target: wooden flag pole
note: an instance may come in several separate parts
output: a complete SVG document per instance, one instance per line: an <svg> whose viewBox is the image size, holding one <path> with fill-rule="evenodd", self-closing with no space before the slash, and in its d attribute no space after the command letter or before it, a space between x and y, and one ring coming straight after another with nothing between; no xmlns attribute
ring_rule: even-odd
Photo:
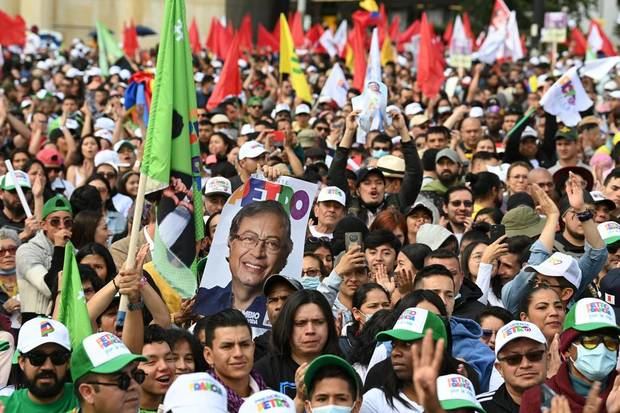
<svg viewBox="0 0 620 413"><path fill-rule="evenodd" d="M144 207L147 178L146 174L140 173L138 192L135 201L133 218L127 255L124 265L124 269L130 269L135 266L137 250L137 245L140 229L141 219ZM128 299L126 295L121 295L118 312L116 320L116 325L118 329L123 327L128 305Z"/></svg>

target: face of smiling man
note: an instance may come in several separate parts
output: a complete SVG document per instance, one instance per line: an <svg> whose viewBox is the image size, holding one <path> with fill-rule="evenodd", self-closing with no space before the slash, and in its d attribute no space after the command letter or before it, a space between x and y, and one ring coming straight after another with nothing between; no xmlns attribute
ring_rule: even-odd
<svg viewBox="0 0 620 413"><path fill-rule="evenodd" d="M281 217L271 212L259 213L242 219L235 234L231 234L229 241L229 247L230 251L229 262L233 285L237 283L248 288L260 290L266 278L270 275L279 273L285 265L288 252L285 229Z"/></svg>

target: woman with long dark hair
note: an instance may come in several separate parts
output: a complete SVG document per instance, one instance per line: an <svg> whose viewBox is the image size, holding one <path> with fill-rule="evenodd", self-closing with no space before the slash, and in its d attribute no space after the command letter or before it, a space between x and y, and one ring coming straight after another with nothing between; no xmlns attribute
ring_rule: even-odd
<svg viewBox="0 0 620 413"><path fill-rule="evenodd" d="M100 244L93 242L84 244L79 250L76 255L76 259L78 263L91 267L97 274L100 279L106 283L110 282L117 275L117 269L112 256L107 248Z"/></svg>
<svg viewBox="0 0 620 413"><path fill-rule="evenodd" d="M295 398L296 405L303 406L303 395L297 387L296 373L300 367L304 367L321 354L330 354L341 355L338 343L338 335L330 306L324 295L315 290L302 290L296 292L287 299L272 328L272 335L273 353L264 357L256 363L255 369L265 380L269 387L286 394L291 398Z"/></svg>
<svg viewBox="0 0 620 413"><path fill-rule="evenodd" d="M85 136L80 141L78 148L71 154L70 165L67 170L67 179L74 187L78 187L84 185L86 181L94 171L94 159L96 154L101 148L100 144L97 138L93 136Z"/></svg>

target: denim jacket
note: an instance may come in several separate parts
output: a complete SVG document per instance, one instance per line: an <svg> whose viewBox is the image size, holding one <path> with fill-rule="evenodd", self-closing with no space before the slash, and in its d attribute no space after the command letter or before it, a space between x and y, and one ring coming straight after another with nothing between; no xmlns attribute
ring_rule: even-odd
<svg viewBox="0 0 620 413"><path fill-rule="evenodd" d="M588 285L592 282L602 269L607 259L608 253L606 248L597 249L593 248L586 242L584 254L578 260L578 264L582 272L582 277L581 282L576 293L571 300L569 307L581 296L586 289ZM534 277L535 272L525 271L522 269L515 277L502 288L501 299L505 306L505 308L513 314L517 314L521 301L530 287L529 281ZM530 248L531 253L527 265L538 265L549 257L551 253L547 251L539 240L536 240Z"/></svg>

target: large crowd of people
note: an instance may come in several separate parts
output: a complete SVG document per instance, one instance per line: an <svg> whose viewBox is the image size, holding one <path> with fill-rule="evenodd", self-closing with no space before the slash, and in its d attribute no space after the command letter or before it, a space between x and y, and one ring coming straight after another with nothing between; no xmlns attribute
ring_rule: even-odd
<svg viewBox="0 0 620 413"><path fill-rule="evenodd" d="M582 113L580 123L571 127L545 111L539 100L563 72L585 59L564 51L552 63L543 55L489 65L475 61L470 70L448 70L440 94L428 99L416 79L414 54L406 50L382 67L382 82L388 89L385 125L360 133L360 113L350 101L364 92L350 87L343 107L321 92L333 65L341 58L313 52L300 54L300 62L313 94L313 102L301 101L288 77L279 75L277 55L247 52L239 62L244 93L206 109L223 64L206 50L193 56L205 237L197 246L198 278L215 276L204 269L222 213L233 193L255 177L274 180L285 175L318 185L300 256L293 257L290 223L280 217L287 212L275 200L246 206L231 223L229 263L234 276L229 286L175 301L161 283L152 258L156 242L158 196L147 196L139 223L134 218L143 147L148 136L144 104L125 109L125 94L134 73L155 68L156 51L105 72L98 66L97 50L76 39L63 50L43 43L29 54L5 47L0 86L0 160L11 162L14 174L0 161L0 412L272 412L321 413L456 412L517 413L620 412L619 346L620 288L620 67L596 81L582 75L583 87L594 104ZM65 248L72 241L93 334L77 342L59 318ZM138 225L138 252L133 269L127 263L131 230ZM282 273L288 259L301 261L301 273ZM117 322L121 295L127 297L128 307L123 324ZM265 313L258 325L248 315Z"/></svg>

